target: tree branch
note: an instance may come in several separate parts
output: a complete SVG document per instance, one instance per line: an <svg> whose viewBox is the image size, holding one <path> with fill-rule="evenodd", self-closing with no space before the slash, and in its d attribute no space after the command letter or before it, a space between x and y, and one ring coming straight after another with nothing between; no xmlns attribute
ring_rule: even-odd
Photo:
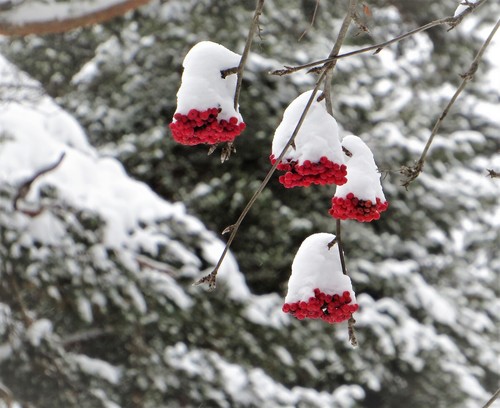
<svg viewBox="0 0 500 408"><path fill-rule="evenodd" d="M329 71L334 67L335 63L331 61L320 69L322 71L317 81L311 95L290 138L273 165L241 213L235 224L229 226L224 229L224 233L230 232L230 235L223 251L217 263L212 271L194 283L196 285L207 283L211 291L216 288L216 278L221 265L244 219L249 211L267 185L270 179L274 173L277 167L294 141L317 94ZM343 38L337 40L330 54L331 55L340 48ZM357 0L350 0L355 3ZM341 27L341 33L344 31ZM342 35L345 37L345 33Z"/></svg>
<svg viewBox="0 0 500 408"><path fill-rule="evenodd" d="M196 285L207 283L211 290L215 289L216 285L216 279L218 271L236 235L241 224L255 202L267 185L270 179L274 173L277 167L294 141L309 109L313 102L326 75L327 70L324 70L318 79L312 93L300 118L290 138L282 151L249 201L243 210L236 222L236 223L225 228L224 232L230 232L230 235L223 251L217 263L211 273L203 277L193 284Z"/></svg>
<svg viewBox="0 0 500 408"><path fill-rule="evenodd" d="M72 3L80 3L81 8L77 13L72 11L67 4L55 3L45 4L41 3L36 6L45 12L36 13L34 17L30 18L26 17L22 14L30 12L29 8L34 5L29 2L23 3L8 10L0 13L0 35L17 36L23 36L31 34L41 34L58 33L68 31L80 27L104 22L118 16L125 14L127 11L132 10L149 2L149 0L125 0L107 7L103 7L101 2L96 6L94 5L85 7L81 4L86 2L77 0ZM44 15L46 11L50 15L67 14L67 16L60 18L56 17L49 19L45 19L39 18L39 15ZM61 9L61 13L54 13L54 7Z"/></svg>
<svg viewBox="0 0 500 408"><path fill-rule="evenodd" d="M257 3L252 21L247 37L245 45L240 62L237 69L237 82L234 100L234 107L236 111L238 109L239 99L240 96L243 77L243 73L253 40L256 31L258 26L260 15L261 15L265 0L257 0Z"/></svg>
<svg viewBox="0 0 500 408"><path fill-rule="evenodd" d="M271 74L281 76L291 74L303 69L312 68L331 62L332 60L336 60L373 51L377 54L384 48L395 43L421 32L425 31L436 26L447 24L453 29L455 27L468 15L474 10L482 5L486 0L481 0L478 2L471 5L461 14L455 17L449 17L436 20L387 41L377 44L356 50L342 54L330 56L328 58L296 66L285 66L285 69L271 71Z"/></svg>
<svg viewBox="0 0 500 408"><path fill-rule="evenodd" d="M400 172L405 177L402 181L402 185L407 189L410 184L417 178L422 171L430 147L442 123L448 114L451 108L462 92L469 81L473 79L474 75L478 68L479 63L484 53L498 29L500 25L500 18L495 25L487 38L484 42L466 73L462 74L461 77L463 78L461 83L452 97L437 120L434 126L420 157L412 167L402 166Z"/></svg>
<svg viewBox="0 0 500 408"><path fill-rule="evenodd" d="M339 52L347 34L348 29L355 13L356 14L357 0L350 0L348 10L344 19L335 43L330 53L329 58L336 56ZM333 107L331 95L331 87L333 74L333 70L336 66L337 60L335 59L326 64L327 73L325 77L325 82L323 92L325 98L326 110L333 118ZM344 254L341 236L341 220L336 220L336 234L338 245L339 256L341 261L342 271L347 276L347 272Z"/></svg>
<svg viewBox="0 0 500 408"><path fill-rule="evenodd" d="M487 169L488 173L488 176L491 178L500 178L500 173L496 171L491 169Z"/></svg>
<svg viewBox="0 0 500 408"><path fill-rule="evenodd" d="M500 395L500 388L499 388L482 408L489 408L496 400Z"/></svg>
<svg viewBox="0 0 500 408"><path fill-rule="evenodd" d="M19 211L31 216L35 216L39 214L43 209L43 208L36 211L32 211L24 210L20 209L18 204L20 200L25 198L29 192L32 185L37 179L46 174L56 169L60 165L63 160L65 156L65 152L63 152L55 163L49 165L39 170L31 177L27 180L22 183L18 189L17 193L13 200L13 206L14 210Z"/></svg>

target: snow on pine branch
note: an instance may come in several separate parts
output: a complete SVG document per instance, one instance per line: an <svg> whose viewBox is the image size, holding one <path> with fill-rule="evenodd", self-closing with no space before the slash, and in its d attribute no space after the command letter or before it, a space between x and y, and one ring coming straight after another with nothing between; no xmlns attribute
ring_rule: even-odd
<svg viewBox="0 0 500 408"><path fill-rule="evenodd" d="M195 273L199 273L201 261L179 240L164 233L160 224L166 220L183 226L187 233L199 238L199 246L205 261L210 264L222 251L222 243L198 219L187 214L183 203L170 203L160 198L145 184L131 179L117 160L109 157L101 157L89 143L83 130L74 118L54 103L51 98L44 96L35 101L11 101L3 104L0 114L0 184L18 188L65 152L64 160L55 168L32 183L23 198L23 206L35 205L42 209L42 190L47 187L57 189L57 206L75 208L97 215L103 224L102 253L105 248L117 251L122 262L132 269L144 268L144 262L137 257L145 253L154 259L159 255L160 247L167 248L175 259ZM20 220L28 236L48 245L54 244L63 237L65 230L59 219L51 213L49 204L46 211L35 217ZM232 259L221 272L222 279L227 281L231 288L230 296L241 300L250 294L248 288L235 260L231 254ZM175 280L161 272L161 279L149 273L148 277L158 282L165 282L167 288L163 291L167 297L175 299L179 306L186 308L190 306L182 291L175 291ZM6 73L1 80L22 87L25 82L14 66L0 56L0 72ZM105 259L105 254L97 253L95 259ZM139 299L137 303L140 309L144 309ZM148 270L153 271L152 266L147 266ZM158 283L159 290L164 287Z"/></svg>

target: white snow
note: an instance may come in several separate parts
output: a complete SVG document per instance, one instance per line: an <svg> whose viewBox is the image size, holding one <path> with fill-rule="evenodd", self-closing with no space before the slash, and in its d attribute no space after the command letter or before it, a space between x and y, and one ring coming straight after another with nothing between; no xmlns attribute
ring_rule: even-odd
<svg viewBox="0 0 500 408"><path fill-rule="evenodd" d="M352 135L348 135L343 138L342 142L342 146L346 148L353 156L346 158L347 172L347 183L337 187L335 197L340 197L345 198L348 193L353 193L358 199L367 200L371 200L374 204L379 197L382 203L386 201L382 189L380 181L381 175L375 163L373 155L369 148L359 137Z"/></svg>
<svg viewBox="0 0 500 408"><path fill-rule="evenodd" d="M47 319L41 319L32 323L26 331L26 335L28 339L33 346L38 347L43 339L44 338L51 334L53 330L53 326L51 321Z"/></svg>
<svg viewBox="0 0 500 408"><path fill-rule="evenodd" d="M280 329L284 327L289 321L289 316L282 312L282 297L275 293L265 295L253 296L250 302L246 306L242 314L250 321L256 324Z"/></svg>
<svg viewBox="0 0 500 408"><path fill-rule="evenodd" d="M227 120L232 117L236 117L240 123L243 117L234 109L234 99L237 79L235 74L221 78L221 70L238 67L241 56L216 43L208 41L202 41L191 48L183 62L184 71L182 75L182 82L177 94L177 108L176 113L186 114L192 109L203 111L213 107L222 109L218 116L218 120Z"/></svg>
<svg viewBox="0 0 500 408"><path fill-rule="evenodd" d="M465 1L461 0L459 5L456 9L454 14L453 17L456 17L462 13L467 9L469 8L469 6L465 4L464 5ZM468 0L469 3L475 4L478 1L476 0Z"/></svg>
<svg viewBox="0 0 500 408"><path fill-rule="evenodd" d="M299 131L294 141L295 147L291 146L283 158L283 160L297 161L300 165L306 160L313 162L318 162L321 157L325 156L331 161L340 165L344 163L343 155L341 149L338 127L336 120L327 112L324 100L317 102L317 94L311 105ZM299 96L288 106L283 115L283 119L275 132L272 145L272 154L277 158L282 152L293 133L306 106L311 96L313 91L307 91Z"/></svg>
<svg viewBox="0 0 500 408"><path fill-rule="evenodd" d="M351 281L348 276L343 274L338 247L336 244L330 250L327 245L335 239L335 235L326 233L316 233L305 239L299 248L292 264L292 273L288 283L288 292L285 299L285 303L293 303L299 301L308 301L310 297L314 297L314 289L319 288L323 293L330 294L341 294L345 291L350 292L352 303L356 303L355 295L352 289Z"/></svg>
<svg viewBox="0 0 500 408"><path fill-rule="evenodd" d="M23 205L30 204L38 208L40 203L40 190L45 186L55 187L57 194L57 205L77 208L95 214L101 219L104 233L102 245L91 253L102 266L106 263L106 250L110 248L117 251L118 258L132 270L138 269L137 257L143 249L153 256L157 255L157 246L166 246L171 254L186 265L200 266L200 260L179 241L171 239L158 226L158 222L169 220L179 223L189 234L200 237L203 254L209 262L215 264L224 244L196 218L188 214L183 203L169 203L159 197L146 185L128 177L121 164L113 158L99 156L94 148L88 143L84 132L74 118L60 108L48 96L29 103L19 102L4 103L0 112L0 135L7 136L2 138L0 144L0 182L17 188L38 171L55 162L64 151L65 157L59 166L33 183ZM35 218L18 213L14 221L26 231L26 245L31 244L33 237L41 242L52 245L60 244L64 233L62 222L48 209ZM228 282L231 297L242 300L250 294L233 255L229 253L221 268L220 277ZM158 283L156 288L183 308L191 307L191 300L172 278L149 270L144 279L151 279ZM0 56L0 71L4 74L2 80L8 83L23 84L31 80L18 72L15 67ZM131 295L138 310L146 311L146 306L138 292L132 289ZM75 265L73 272L78 276L81 272ZM69 270L72 260L67 260ZM90 318L89 313L81 314Z"/></svg>
<svg viewBox="0 0 500 408"><path fill-rule="evenodd" d="M122 370L118 367L112 365L105 361L95 358L91 358L85 355L81 354L75 354L70 356L73 361L77 364L82 371L90 375L99 377L108 382L115 385L119 383L122 375Z"/></svg>
<svg viewBox="0 0 500 408"><path fill-rule="evenodd" d="M239 272L236 260L231 253L227 253L219 269L217 277L218 277L219 281L225 282L230 290L229 293L230 298L237 301L242 302L246 300L250 297L250 292L246 284L243 274ZM217 240L213 239L202 242L202 254L204 258L215 266L218 261L220 256L224 250L225 244Z"/></svg>

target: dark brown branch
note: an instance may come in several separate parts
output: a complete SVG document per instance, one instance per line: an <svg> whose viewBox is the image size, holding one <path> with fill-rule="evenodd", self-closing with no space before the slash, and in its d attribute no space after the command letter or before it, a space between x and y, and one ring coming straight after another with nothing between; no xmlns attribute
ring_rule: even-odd
<svg viewBox="0 0 500 408"><path fill-rule="evenodd" d="M500 18L493 28L486 40L485 40L466 73L461 75L462 79L461 83L452 97L437 120L434 126L420 157L412 167L402 166L400 173L405 177L402 181L402 185L407 189L410 184L417 178L422 171L430 147L442 123L448 114L450 110L466 86L468 82L472 80L477 69L480 61L485 51L489 45L500 25Z"/></svg>
<svg viewBox="0 0 500 408"><path fill-rule="evenodd" d="M336 56L339 52L347 34L347 32L352 21L353 17L356 12L357 0L350 0L349 7L334 45L330 53L329 57ZM333 107L331 95L331 89L333 70L335 67L337 60L333 60L325 65L325 69L328 71L325 77L325 82L323 91L323 95L325 99L326 109L329 114L333 117ZM341 263L343 274L347 275L347 271L341 235L341 221L336 219L336 239L337 239L339 255Z"/></svg>
<svg viewBox="0 0 500 408"><path fill-rule="evenodd" d="M64 151L56 162L45 167L39 170L31 177L28 180L24 181L18 189L17 193L13 200L13 206L14 210L23 212L29 215L33 216L38 215L42 210L33 212L31 211L20 210L18 205L19 201L24 199L30 191L32 185L37 179L46 174L56 169L61 163L65 156Z"/></svg>
<svg viewBox="0 0 500 408"><path fill-rule="evenodd" d="M253 40L256 31L258 26L260 15L261 15L265 0L257 0L257 3L252 21L248 34L245 45L239 65L237 69L237 82L234 100L234 107L236 111L238 109L239 99L240 96L243 77L243 73Z"/></svg>
<svg viewBox="0 0 500 408"><path fill-rule="evenodd" d="M56 18L42 21L28 21L22 24L17 24L13 23L7 18L4 19L0 18L0 35L17 36L23 36L31 34L44 34L65 32L76 28L104 22L116 17L124 14L128 11L148 3L150 0L125 0L120 3L116 4L109 7L90 12L87 14L61 19ZM12 14L12 9L7 12Z"/></svg>
<svg viewBox="0 0 500 408"><path fill-rule="evenodd" d="M314 9L309 28L305 29L304 31L298 39L298 42L300 42L307 33L309 29L311 29L314 25L316 18L317 12L319 8L319 6L320 0L316 0L315 8Z"/></svg>
<svg viewBox="0 0 500 408"><path fill-rule="evenodd" d="M308 101L290 138L273 165L241 213L235 224L229 226L224 229L224 233L230 232L230 235L223 251L217 263L211 272L194 283L196 285L207 283L211 291L216 288L216 278L221 265L238 231L241 224L253 205L267 185L274 172L288 150L294 143L294 141L316 96L328 73L334 66L333 62L329 63L324 66ZM338 39L332 50L331 55L340 48L343 38L339 41ZM358 0L351 0L351 3L355 3ZM341 27L341 33L344 31ZM339 39L341 35L339 32Z"/></svg>
<svg viewBox="0 0 500 408"><path fill-rule="evenodd" d="M224 233L230 232L230 235L223 251L219 259L212 272L195 282L194 285L198 285L206 283L208 284L210 291L216 288L216 278L221 265L228 252L241 224L253 205L269 182L277 167L294 141L309 109L313 102L326 75L326 71L325 69L318 79L310 97L302 114L290 138L282 151L249 201L238 218L235 224L229 226L224 229Z"/></svg>
<svg viewBox="0 0 500 408"><path fill-rule="evenodd" d="M447 24L453 29L455 27L468 15L483 4L486 0L480 0L480 1L472 5L462 13L455 17L449 17L436 20L387 41L353 51L329 57L328 58L293 67L289 66L284 66L286 68L269 72L273 75L277 75L281 76L291 74L300 70L316 67L339 59L374 51L376 54L386 47L416 34L420 32L425 31L436 26Z"/></svg>
<svg viewBox="0 0 500 408"><path fill-rule="evenodd" d="M487 402L482 408L487 408L491 407L493 403L497 400L500 395L500 387Z"/></svg>
<svg viewBox="0 0 500 408"><path fill-rule="evenodd" d="M500 173L495 171L491 169L487 169L488 173L488 176L491 178L500 178Z"/></svg>
<svg viewBox="0 0 500 408"><path fill-rule="evenodd" d="M224 69L226 70L221 70L221 78L224 79L229 76L233 74L239 73L238 72L238 67L231 67L233 68Z"/></svg>

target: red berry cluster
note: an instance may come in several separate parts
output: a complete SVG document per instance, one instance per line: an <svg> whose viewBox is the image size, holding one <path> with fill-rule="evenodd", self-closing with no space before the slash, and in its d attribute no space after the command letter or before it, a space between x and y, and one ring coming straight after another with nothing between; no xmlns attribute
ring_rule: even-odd
<svg viewBox="0 0 500 408"><path fill-rule="evenodd" d="M217 117L221 110L220 108L211 108L201 112L195 109L191 109L186 115L177 112L174 116L175 121L169 125L173 135L174 140L184 145L211 144L215 144L223 142L231 142L244 130L246 126L244 122L238 123L237 117L231 117L229 121L223 120L218 121Z"/></svg>
<svg viewBox="0 0 500 408"><path fill-rule="evenodd" d="M347 169L345 165L340 165L329 160L326 156L322 156L319 162L312 162L306 159L301 166L297 161L280 162L276 169L287 172L279 178L280 183L289 188L300 186L307 187L313 184L318 184L322 185L329 184L344 185L347 181ZM276 161L275 156L273 154L269 157L273 165Z"/></svg>
<svg viewBox="0 0 500 408"><path fill-rule="evenodd" d="M358 310L358 304L350 304L352 300L349 291L344 291L342 295L335 294L333 295L327 295L316 288L314 291L314 297L310 297L307 302L303 301L292 303L285 303L282 308L283 312L292 314L295 317L300 320L307 318L312 319L321 319L331 324L342 322L351 318L352 314Z"/></svg>
<svg viewBox="0 0 500 408"><path fill-rule="evenodd" d="M345 198L339 197L332 197L332 206L329 211L330 215L341 220L352 219L362 222L369 222L373 220L378 220L380 217L380 213L384 211L388 208L388 202L381 202L380 198L376 198L376 202L374 203L370 200L362 200L355 197L353 193L348 193Z"/></svg>

